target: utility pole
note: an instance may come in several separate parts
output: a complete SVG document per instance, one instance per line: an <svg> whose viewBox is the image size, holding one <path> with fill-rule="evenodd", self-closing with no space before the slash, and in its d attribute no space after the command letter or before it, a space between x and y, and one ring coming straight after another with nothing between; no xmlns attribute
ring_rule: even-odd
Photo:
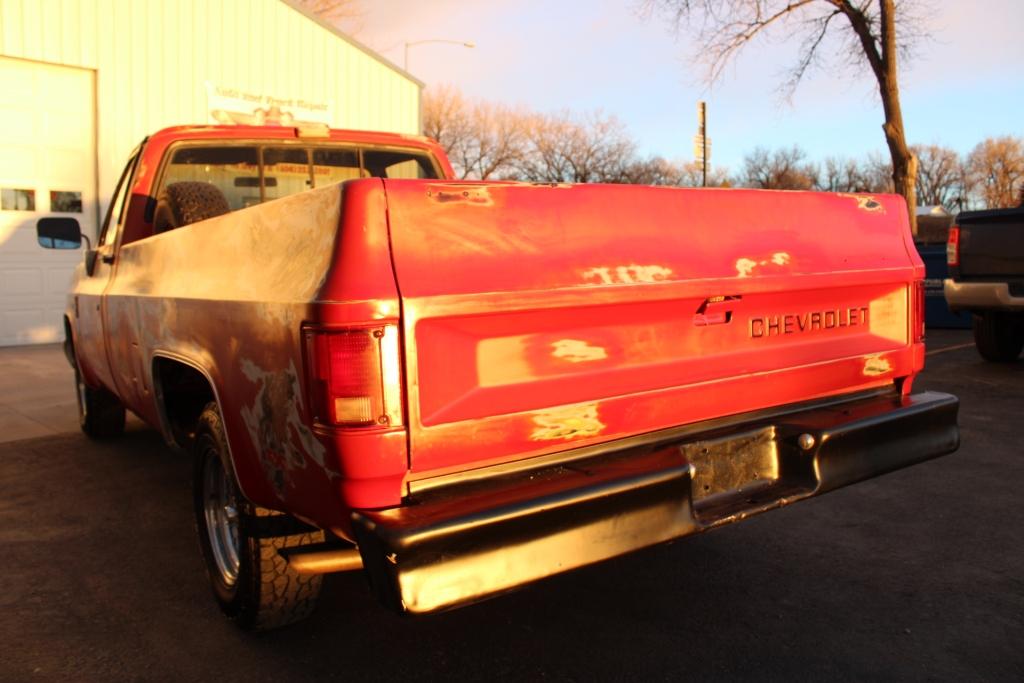
<svg viewBox="0 0 1024 683"><path fill-rule="evenodd" d="M698 133L694 138L694 152L695 160L701 163L702 171L702 187L707 187L707 175L709 156L710 141L706 134L706 103L703 101L698 101L697 111L698 119Z"/></svg>

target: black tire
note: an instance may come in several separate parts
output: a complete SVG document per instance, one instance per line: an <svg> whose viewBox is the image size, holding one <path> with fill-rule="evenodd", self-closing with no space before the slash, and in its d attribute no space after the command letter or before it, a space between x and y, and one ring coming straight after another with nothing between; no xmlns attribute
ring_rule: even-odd
<svg viewBox="0 0 1024 683"><path fill-rule="evenodd" d="M986 360L992 362L1011 362L1018 358L1024 346L1024 315L1002 312L989 311L982 314L974 314L973 319L973 330L976 346L981 356Z"/></svg>
<svg viewBox="0 0 1024 683"><path fill-rule="evenodd" d="M85 434L91 438L102 439L114 437L123 433L125 425L126 414L125 409L117 397L103 388L92 388L86 384L76 363L74 369L75 373L76 393L80 427Z"/></svg>
<svg viewBox="0 0 1024 683"><path fill-rule="evenodd" d="M227 444L219 411L215 403L209 403L200 416L194 446L193 494L196 530L214 595L225 614L243 628L251 630L267 630L293 623L307 617L314 611L322 583L322 575L300 575L290 569L277 550L324 541L324 532L304 525L288 515L254 505L242 497L229 464Z"/></svg>
<svg viewBox="0 0 1024 683"><path fill-rule="evenodd" d="M231 209L224 195L219 188L209 183L201 182L179 182L167 185L158 198L153 221L155 234L163 232L229 213Z"/></svg>

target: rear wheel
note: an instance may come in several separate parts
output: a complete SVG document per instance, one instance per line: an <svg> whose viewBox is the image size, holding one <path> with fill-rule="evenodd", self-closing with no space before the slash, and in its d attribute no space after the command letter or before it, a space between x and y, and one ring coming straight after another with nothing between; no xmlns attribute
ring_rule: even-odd
<svg viewBox="0 0 1024 683"><path fill-rule="evenodd" d="M76 363L74 368L75 372L76 394L80 427L87 436L98 439L113 437L121 434L124 430L126 414L123 406L115 395L102 388L92 388L86 384Z"/></svg>
<svg viewBox="0 0 1024 683"><path fill-rule="evenodd" d="M194 445L194 510L198 537L215 597L226 615L245 629L266 630L297 622L313 613L322 583L322 575L301 575L290 569L277 550L324 541L324 532L306 527L287 515L251 504L240 493L229 464L226 438L217 405L210 403L200 417Z"/></svg>
<svg viewBox="0 0 1024 683"><path fill-rule="evenodd" d="M981 356L990 362L1009 362L1015 360L1024 348L1024 314L1018 314L1003 312L990 311L982 314L973 315L973 330L976 346Z"/></svg>

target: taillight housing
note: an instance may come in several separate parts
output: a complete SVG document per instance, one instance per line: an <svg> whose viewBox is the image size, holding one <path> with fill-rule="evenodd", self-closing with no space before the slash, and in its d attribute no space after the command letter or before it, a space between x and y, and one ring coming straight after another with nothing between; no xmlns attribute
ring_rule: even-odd
<svg viewBox="0 0 1024 683"><path fill-rule="evenodd" d="M946 254L947 266L959 266L960 254L960 228L956 225L952 225L949 230L946 248Z"/></svg>
<svg viewBox="0 0 1024 683"><path fill-rule="evenodd" d="M923 280L918 280L914 288L913 315L912 327L913 333L913 342L918 343L923 342L925 338L925 326L926 294L925 285Z"/></svg>
<svg viewBox="0 0 1024 683"><path fill-rule="evenodd" d="M319 424L347 428L395 427L403 425L399 334L396 324L386 324L369 327L325 328L304 328L312 416Z"/></svg>

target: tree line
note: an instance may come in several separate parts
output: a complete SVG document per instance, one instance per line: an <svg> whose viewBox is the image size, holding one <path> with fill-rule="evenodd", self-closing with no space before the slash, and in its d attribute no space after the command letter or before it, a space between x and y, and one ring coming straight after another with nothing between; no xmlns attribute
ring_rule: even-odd
<svg viewBox="0 0 1024 683"><path fill-rule="evenodd" d="M567 111L544 113L467 98L450 86L427 89L424 95L424 133L438 140L447 153L459 179L520 180L540 182L623 183L696 187L702 184L702 169L696 162L669 160L657 155L643 157L624 124L615 117L598 112L579 114ZM951 212L966 209L1017 206L1024 197L1024 137L1008 136L984 139L966 156L938 144L909 146L917 161L917 202L923 206L941 205ZM742 167L732 174L722 167L708 167L708 186L835 191L840 192L894 192L892 163L877 152L858 158L828 157L821 161L812 161L801 147L776 148L758 147L744 156Z"/></svg>

